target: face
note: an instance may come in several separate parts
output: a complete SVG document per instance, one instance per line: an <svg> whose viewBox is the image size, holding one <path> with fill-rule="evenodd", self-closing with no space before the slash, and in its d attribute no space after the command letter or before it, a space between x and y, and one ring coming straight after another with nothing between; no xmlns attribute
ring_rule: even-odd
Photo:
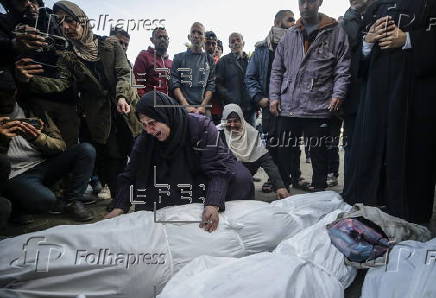
<svg viewBox="0 0 436 298"><path fill-rule="evenodd" d="M161 142L165 141L169 138L170 134L170 127L167 125L163 123L157 121L145 115L141 114L139 114L139 119L142 125L144 130L146 133L155 137Z"/></svg>
<svg viewBox="0 0 436 298"><path fill-rule="evenodd" d="M216 57L220 58L222 54L221 48L219 47L217 47L215 51L213 56Z"/></svg>
<svg viewBox="0 0 436 298"><path fill-rule="evenodd" d="M130 39L129 37L123 35L118 33L119 34L116 34L117 39L118 39L120 44L124 51L125 53L127 50L129 45Z"/></svg>
<svg viewBox="0 0 436 298"><path fill-rule="evenodd" d="M318 16L319 8L322 4L322 0L299 0L299 6L300 14L303 20L311 20L317 17Z"/></svg>
<svg viewBox="0 0 436 298"><path fill-rule="evenodd" d="M66 37L71 40L80 40L82 37L84 33L84 29L83 27L76 19L62 11L59 11L55 13L58 18L60 26L65 37Z"/></svg>
<svg viewBox="0 0 436 298"><path fill-rule="evenodd" d="M36 19L38 15L39 11L39 6L36 0L15 0L15 1L11 1L11 3L12 9L22 14L23 16L24 17L32 19Z"/></svg>
<svg viewBox="0 0 436 298"><path fill-rule="evenodd" d="M229 38L229 46L232 52L234 53L238 53L242 52L245 44L243 40L243 37L239 34L232 34Z"/></svg>
<svg viewBox="0 0 436 298"><path fill-rule="evenodd" d="M153 44L155 48L155 49L164 50L166 51L168 49L169 43L169 38L166 30L158 30L157 29L150 40Z"/></svg>
<svg viewBox="0 0 436 298"><path fill-rule="evenodd" d="M227 124L226 129L230 131L236 131L236 132L241 130L242 128L242 124L241 120L237 117L232 117L227 119Z"/></svg>
<svg viewBox="0 0 436 298"><path fill-rule="evenodd" d="M199 48L203 48L205 44L205 31L204 27L197 25L193 26L192 27L190 33L188 37L189 40L193 46L194 47Z"/></svg>
<svg viewBox="0 0 436 298"><path fill-rule="evenodd" d="M213 55L215 52L217 48L217 41L215 40L206 40L205 45L205 49L208 54Z"/></svg>
<svg viewBox="0 0 436 298"><path fill-rule="evenodd" d="M288 29L292 27L295 23L295 19L293 14L289 13L287 13L283 18L281 21L280 26L283 29Z"/></svg>

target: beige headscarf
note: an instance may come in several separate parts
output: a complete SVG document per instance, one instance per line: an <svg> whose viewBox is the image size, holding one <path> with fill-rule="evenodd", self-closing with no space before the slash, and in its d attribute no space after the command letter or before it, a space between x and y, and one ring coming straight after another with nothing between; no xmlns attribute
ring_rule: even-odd
<svg viewBox="0 0 436 298"><path fill-rule="evenodd" d="M98 41L94 37L93 33L90 27L90 23L88 18L84 12L80 7L73 3L68 1L59 1L54 4L53 8L54 12L61 10L73 17L77 18L81 25L83 26L84 30L83 34L80 40L71 40L73 47L74 52L81 58L87 61L95 61L99 60L98 53Z"/></svg>
<svg viewBox="0 0 436 298"><path fill-rule="evenodd" d="M270 31L268 35L265 40L266 44L267 43L270 50L274 50L276 46L277 46L281 39L285 34L287 30L279 27L273 26Z"/></svg>
<svg viewBox="0 0 436 298"><path fill-rule="evenodd" d="M241 121L242 127L241 131L231 131L225 128L224 132L227 143L230 149L237 159L242 162L254 162L264 155L268 152L261 140L259 133L255 128L245 121L243 117L243 113L241 109L238 105L234 104L230 104L225 106L223 111L222 120L226 120L231 113L234 112L237 114Z"/></svg>

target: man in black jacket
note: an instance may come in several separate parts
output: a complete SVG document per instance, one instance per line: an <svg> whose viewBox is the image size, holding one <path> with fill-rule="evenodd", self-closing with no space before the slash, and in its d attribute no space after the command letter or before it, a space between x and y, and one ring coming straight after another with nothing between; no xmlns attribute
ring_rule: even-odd
<svg viewBox="0 0 436 298"><path fill-rule="evenodd" d="M232 52L221 58L216 67L216 84L217 94L222 104L236 104L240 106L243 112L244 119L255 128L255 120L256 106L250 96L244 81L246 71L248 63L248 55L243 50L245 42L244 44L243 36L239 33L232 33L229 38L229 46Z"/></svg>

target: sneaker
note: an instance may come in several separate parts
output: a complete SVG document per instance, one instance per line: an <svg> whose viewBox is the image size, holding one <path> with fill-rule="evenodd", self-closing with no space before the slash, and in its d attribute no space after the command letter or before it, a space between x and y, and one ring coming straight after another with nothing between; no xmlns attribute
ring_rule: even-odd
<svg viewBox="0 0 436 298"><path fill-rule="evenodd" d="M87 210L84 206L82 202L76 200L70 203L65 206L65 212L70 215L73 219L77 221L82 222L88 221L93 219L93 216L90 211Z"/></svg>
<svg viewBox="0 0 436 298"><path fill-rule="evenodd" d="M102 185L99 180L98 178L92 178L89 183L89 184L92 188L92 192L94 195L98 195L102 190L103 189Z"/></svg>
<svg viewBox="0 0 436 298"><path fill-rule="evenodd" d="M61 200L62 199L57 199L54 203L52 207L49 209L48 213L53 215L57 215L63 213L65 208L65 201Z"/></svg>
<svg viewBox="0 0 436 298"><path fill-rule="evenodd" d="M333 174L328 174L327 181L328 188L329 187L334 187L338 185L338 177L337 177Z"/></svg>

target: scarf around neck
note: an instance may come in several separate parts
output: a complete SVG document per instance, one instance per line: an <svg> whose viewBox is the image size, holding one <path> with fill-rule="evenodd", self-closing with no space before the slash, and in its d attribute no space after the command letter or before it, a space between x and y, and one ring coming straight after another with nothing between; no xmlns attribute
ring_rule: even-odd
<svg viewBox="0 0 436 298"><path fill-rule="evenodd" d="M277 46L281 39L285 34L287 30L279 27L273 26L270 31L268 35L265 40L270 50L274 51L276 46Z"/></svg>

